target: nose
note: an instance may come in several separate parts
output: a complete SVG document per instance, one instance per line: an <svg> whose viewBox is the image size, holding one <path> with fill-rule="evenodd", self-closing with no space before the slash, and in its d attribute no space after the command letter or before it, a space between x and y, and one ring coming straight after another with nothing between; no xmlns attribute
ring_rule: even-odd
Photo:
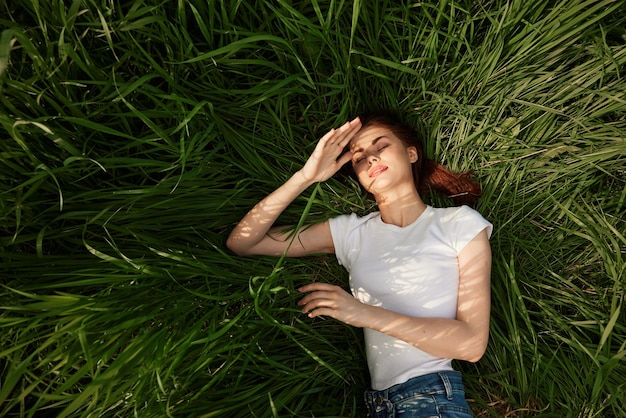
<svg viewBox="0 0 626 418"><path fill-rule="evenodd" d="M375 162L379 161L379 159L378 155L374 153L370 153L367 158L368 158L368 162L370 166L371 165Z"/></svg>

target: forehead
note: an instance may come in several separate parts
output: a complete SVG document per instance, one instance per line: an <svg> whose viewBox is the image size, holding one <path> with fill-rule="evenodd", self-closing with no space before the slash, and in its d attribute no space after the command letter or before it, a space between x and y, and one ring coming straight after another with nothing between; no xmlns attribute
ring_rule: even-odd
<svg viewBox="0 0 626 418"><path fill-rule="evenodd" d="M393 140L397 139L395 135L388 128L379 126L372 126L359 130L350 141L350 150L353 151L360 149L365 149L378 139L382 137L389 138Z"/></svg>

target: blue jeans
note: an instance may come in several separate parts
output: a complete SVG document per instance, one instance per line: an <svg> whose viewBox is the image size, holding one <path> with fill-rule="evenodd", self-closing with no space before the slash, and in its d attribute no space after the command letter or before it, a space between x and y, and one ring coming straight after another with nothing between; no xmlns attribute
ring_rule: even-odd
<svg viewBox="0 0 626 418"><path fill-rule="evenodd" d="M455 417L461 418L474 417L466 400L460 371L443 371L416 377L405 382L380 391L365 391L365 400L368 410L369 417L375 418Z"/></svg>

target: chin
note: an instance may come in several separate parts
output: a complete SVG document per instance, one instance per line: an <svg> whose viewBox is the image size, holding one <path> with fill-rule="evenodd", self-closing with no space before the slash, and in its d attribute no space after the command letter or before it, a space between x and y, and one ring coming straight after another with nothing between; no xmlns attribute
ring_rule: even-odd
<svg viewBox="0 0 626 418"><path fill-rule="evenodd" d="M369 186L370 187L368 187L362 183L363 188L369 193L376 195L382 193L386 190L390 188L388 184L384 184L387 182L382 182L376 181L376 184L372 184L375 182L370 181Z"/></svg>

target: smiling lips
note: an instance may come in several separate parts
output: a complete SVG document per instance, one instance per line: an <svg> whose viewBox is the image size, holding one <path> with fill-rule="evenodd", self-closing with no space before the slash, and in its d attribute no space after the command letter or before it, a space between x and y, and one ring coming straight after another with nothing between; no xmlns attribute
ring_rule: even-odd
<svg viewBox="0 0 626 418"><path fill-rule="evenodd" d="M383 172L387 170L388 167L387 166L379 165L377 166L376 166L371 170L369 171L368 176L371 178L377 177L379 175Z"/></svg>

